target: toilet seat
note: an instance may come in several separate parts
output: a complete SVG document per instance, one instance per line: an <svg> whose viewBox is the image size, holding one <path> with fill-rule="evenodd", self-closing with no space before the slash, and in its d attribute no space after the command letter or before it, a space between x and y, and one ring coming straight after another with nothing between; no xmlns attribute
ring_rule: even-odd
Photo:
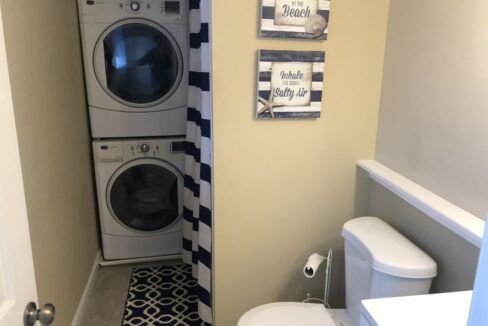
<svg viewBox="0 0 488 326"><path fill-rule="evenodd" d="M241 317L237 326L298 326L334 326L336 325L327 311L322 304L309 304L293 302L285 302L283 303L275 303L259 306L250 310Z"/></svg>

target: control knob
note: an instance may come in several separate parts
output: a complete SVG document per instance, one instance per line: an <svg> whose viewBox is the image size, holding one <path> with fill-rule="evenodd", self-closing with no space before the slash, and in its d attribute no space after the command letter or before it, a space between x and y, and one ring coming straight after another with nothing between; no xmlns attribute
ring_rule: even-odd
<svg viewBox="0 0 488 326"><path fill-rule="evenodd" d="M134 11L139 11L140 7L140 3L136 1L132 1L130 4L130 9Z"/></svg>
<svg viewBox="0 0 488 326"><path fill-rule="evenodd" d="M142 144L140 148L141 150L141 152L145 153L149 152L150 148L151 147L147 144Z"/></svg>

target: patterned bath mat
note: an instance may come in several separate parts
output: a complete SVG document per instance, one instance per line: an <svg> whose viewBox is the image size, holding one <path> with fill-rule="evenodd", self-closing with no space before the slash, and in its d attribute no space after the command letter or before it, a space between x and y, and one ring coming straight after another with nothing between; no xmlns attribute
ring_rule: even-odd
<svg viewBox="0 0 488 326"><path fill-rule="evenodd" d="M196 291L197 287L197 282L192 276L192 269L190 265L176 265L174 266L161 266L149 268L137 268L133 270L125 310L122 326L197 326L204 325L198 315L198 307Z"/></svg>

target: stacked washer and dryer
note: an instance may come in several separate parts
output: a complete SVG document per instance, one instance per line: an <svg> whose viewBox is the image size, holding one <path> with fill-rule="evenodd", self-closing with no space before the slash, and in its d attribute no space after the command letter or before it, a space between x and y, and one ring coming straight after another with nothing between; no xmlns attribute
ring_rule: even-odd
<svg viewBox="0 0 488 326"><path fill-rule="evenodd" d="M113 0L78 0L85 72L97 189L102 243L105 260L118 260L175 255L182 253L183 174L188 84L188 8L185 0L145 0L135 1Z"/></svg>

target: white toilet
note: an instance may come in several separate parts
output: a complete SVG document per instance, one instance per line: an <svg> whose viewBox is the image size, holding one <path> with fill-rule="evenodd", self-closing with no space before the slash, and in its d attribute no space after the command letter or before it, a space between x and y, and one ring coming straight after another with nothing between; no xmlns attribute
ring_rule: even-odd
<svg viewBox="0 0 488 326"><path fill-rule="evenodd" d="M245 313L238 322L238 326L330 326L341 325L346 326L369 325L361 316L360 310L361 300L375 298L426 294L429 293L432 279L436 276L437 267L433 259L393 228L381 220L375 217L360 217L347 222L343 227L342 233L345 243L346 289L346 309L340 310L328 310L321 304L291 303L273 303L257 307Z"/></svg>

